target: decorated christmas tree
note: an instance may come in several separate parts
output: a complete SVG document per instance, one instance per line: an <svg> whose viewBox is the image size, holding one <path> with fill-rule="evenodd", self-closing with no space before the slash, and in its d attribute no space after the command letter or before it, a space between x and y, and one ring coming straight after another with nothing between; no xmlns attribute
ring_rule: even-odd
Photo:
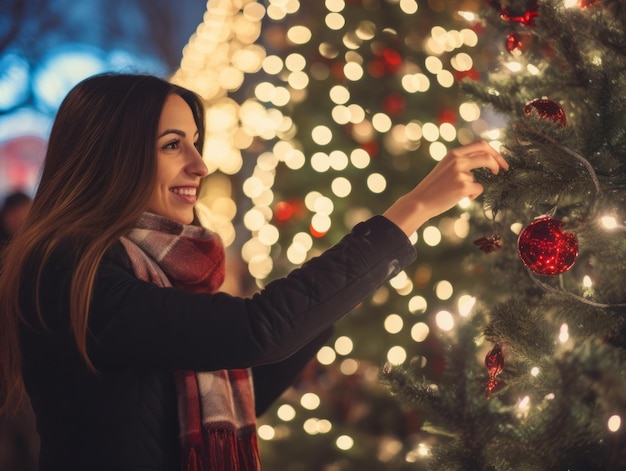
<svg viewBox="0 0 626 471"><path fill-rule="evenodd" d="M476 176L486 187L481 202L471 218L472 235L481 251L467 258L464 267L477 275L472 290L477 301L471 313L441 340L447 345L445 371L435 382L415 366L388 367L384 378L401 402L425 416L423 431L438 437L429 469L441 470L626 470L626 289L626 231L626 8L621 1L487 1L478 20L486 28L481 40L500 42L499 64L485 81L464 81L463 88L493 113L491 135L511 166L508 173L496 176L478 172Z"/></svg>

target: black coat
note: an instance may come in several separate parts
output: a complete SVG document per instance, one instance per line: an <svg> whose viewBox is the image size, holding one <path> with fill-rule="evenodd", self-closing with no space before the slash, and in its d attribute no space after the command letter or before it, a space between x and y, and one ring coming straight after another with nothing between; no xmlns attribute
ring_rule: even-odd
<svg viewBox="0 0 626 471"><path fill-rule="evenodd" d="M136 279L121 243L114 244L103 259L95 283L89 321L88 353L99 373L89 372L78 353L69 326L68 292L71 273L70 262L58 251L46 268L41 283L40 302L47 328L43 328L36 319L32 282L23 290L21 300L26 319L31 325L22 329L25 383L35 412L41 441L40 470L103 470L120 471L179 470L178 424L173 370L209 370L252 367L258 416L282 393L330 334L330 326L359 302L414 259L415 251L403 233L383 216L377 216L359 225L335 246L282 279L270 283L260 292L247 299L224 294L193 294L173 288L164 288Z"/></svg>

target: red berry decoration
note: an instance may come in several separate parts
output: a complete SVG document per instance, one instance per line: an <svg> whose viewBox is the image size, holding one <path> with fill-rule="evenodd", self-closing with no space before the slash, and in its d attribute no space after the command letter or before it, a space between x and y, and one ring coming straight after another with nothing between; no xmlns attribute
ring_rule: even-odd
<svg viewBox="0 0 626 471"><path fill-rule="evenodd" d="M490 399L492 393L498 384L496 377L498 375L503 371L504 363L504 356L500 345L496 344L487 354L485 358L485 365L488 370L490 377L487 383L488 397L486 398Z"/></svg>
<svg viewBox="0 0 626 471"><path fill-rule="evenodd" d="M560 105L552 101L545 98L535 99L526 104L523 109L526 115L530 116L533 109L543 118L548 119L557 123L562 127L566 126L567 119L564 111Z"/></svg>
<svg viewBox="0 0 626 471"><path fill-rule="evenodd" d="M572 267L578 255L578 242L575 235L562 230L564 223L560 220L545 216L537 218L523 229L518 238L518 253L525 266L536 274L543 275L557 275L566 271Z"/></svg>

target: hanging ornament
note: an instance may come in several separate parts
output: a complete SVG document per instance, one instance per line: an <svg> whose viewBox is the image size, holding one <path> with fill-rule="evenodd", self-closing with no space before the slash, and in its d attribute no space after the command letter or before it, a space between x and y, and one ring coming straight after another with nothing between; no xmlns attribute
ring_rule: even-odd
<svg viewBox="0 0 626 471"><path fill-rule="evenodd" d="M599 3L598 0L580 0L579 3L579 7L582 8L586 8L597 5Z"/></svg>
<svg viewBox="0 0 626 471"><path fill-rule="evenodd" d="M556 275L564 272L572 267L578 255L578 241L575 235L562 230L564 222L546 215L535 219L522 230L518 239L518 253L525 266L536 274L543 275Z"/></svg>
<svg viewBox="0 0 626 471"><path fill-rule="evenodd" d="M275 204L274 211L274 216L280 221L287 221L293 216L294 212L294 208L292 204L285 201L281 201Z"/></svg>
<svg viewBox="0 0 626 471"><path fill-rule="evenodd" d="M526 115L530 116L533 109L543 118L556 122L562 127L566 126L567 119L564 111L561 106L554 102L544 97L540 99L535 99L527 103L523 108Z"/></svg>
<svg viewBox="0 0 626 471"><path fill-rule="evenodd" d="M487 399L490 399L492 393L498 384L496 377L498 375L503 371L504 363L504 357L500 344L496 344L487 354L485 358L485 365L489 373L490 378L487 383L488 394Z"/></svg>
<svg viewBox="0 0 626 471"><path fill-rule="evenodd" d="M501 235L495 234L489 237L483 237L476 240L474 242L475 245L479 246L480 250L488 254L501 249L502 248L501 239Z"/></svg>

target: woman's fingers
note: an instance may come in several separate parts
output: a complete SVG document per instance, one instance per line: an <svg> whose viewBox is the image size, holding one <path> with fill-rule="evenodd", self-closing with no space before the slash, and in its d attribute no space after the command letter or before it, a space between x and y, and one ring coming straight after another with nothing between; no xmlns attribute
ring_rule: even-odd
<svg viewBox="0 0 626 471"><path fill-rule="evenodd" d="M471 170L484 167L489 169L494 174L498 174L501 169L508 170L509 166L505 159L485 141L478 141L456 149L453 153L456 152L459 158L466 158Z"/></svg>

